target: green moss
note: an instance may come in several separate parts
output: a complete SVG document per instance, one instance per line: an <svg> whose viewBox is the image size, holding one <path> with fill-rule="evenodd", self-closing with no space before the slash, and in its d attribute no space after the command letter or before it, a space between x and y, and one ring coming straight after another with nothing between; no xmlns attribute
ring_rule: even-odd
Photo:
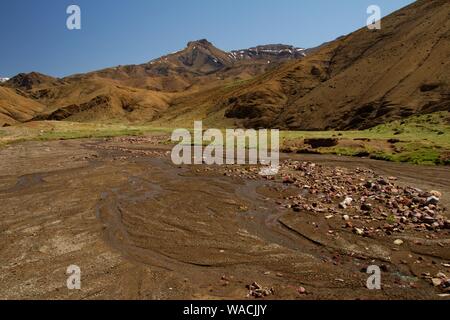
<svg viewBox="0 0 450 320"><path fill-rule="evenodd" d="M369 154L371 159L400 162L407 162L417 164L426 164L431 165L435 164L448 165L450 162L449 156L450 152L450 112L437 112L432 114L413 116L406 119L393 121L389 123L383 124L367 130L359 131L319 131L315 132L297 131L282 132L281 136L284 146L304 138L334 138L355 140L356 139L368 139L375 141L387 142L391 139L396 139L401 142L395 144L395 149L389 150L374 149L368 145L363 147L345 147L339 146L327 148L318 148L319 153L344 155L347 156L359 156Z"/></svg>

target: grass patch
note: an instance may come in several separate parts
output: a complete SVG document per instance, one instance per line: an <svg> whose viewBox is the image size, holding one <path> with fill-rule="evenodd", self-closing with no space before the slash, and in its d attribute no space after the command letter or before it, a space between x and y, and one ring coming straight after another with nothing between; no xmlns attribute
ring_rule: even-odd
<svg viewBox="0 0 450 320"><path fill-rule="evenodd" d="M417 164L444 164L441 157L442 149L438 146L428 146L423 144L417 143L408 143L403 145L401 153L396 154L388 155L390 161L403 162L407 162Z"/></svg>
<svg viewBox="0 0 450 320"><path fill-rule="evenodd" d="M312 150L317 153L350 156L368 157L381 160L431 165L450 165L450 112L437 112L432 114L415 116L402 120L393 121L367 130L359 131L280 131L280 149L305 150L304 139L319 138L331 138L340 140L337 146L329 147L322 147ZM124 136L140 136L152 134L171 134L172 128L149 125L129 125L118 123L101 124L97 123L81 123L50 121L43 121L24 124L0 129L0 147L13 143L32 140L40 141L91 138L100 138ZM226 132L222 130L224 137ZM204 141L204 145L210 144Z"/></svg>
<svg viewBox="0 0 450 320"><path fill-rule="evenodd" d="M80 123L48 121L25 124L8 128L6 134L0 137L0 146L4 146L8 144L29 141L39 141L62 140L89 138L103 138L125 136L142 136L148 134L164 133L171 132L171 129L159 127L155 127L144 125L104 124Z"/></svg>
<svg viewBox="0 0 450 320"><path fill-rule="evenodd" d="M393 121L367 130L359 131L320 131L316 132L290 131L281 133L283 147L295 144L305 139L318 138L332 138L341 140L338 146L333 147L316 149L319 153L352 156L368 156L374 159L398 162L406 162L415 164L434 165L450 165L450 112L437 112L432 114L412 116L406 119Z"/></svg>
<svg viewBox="0 0 450 320"><path fill-rule="evenodd" d="M126 128L121 130L106 130L84 131L71 131L61 132L55 131L40 133L37 139L41 141L56 140L65 140L85 138L102 138L122 136L137 136L146 134L144 130L134 129L127 130Z"/></svg>

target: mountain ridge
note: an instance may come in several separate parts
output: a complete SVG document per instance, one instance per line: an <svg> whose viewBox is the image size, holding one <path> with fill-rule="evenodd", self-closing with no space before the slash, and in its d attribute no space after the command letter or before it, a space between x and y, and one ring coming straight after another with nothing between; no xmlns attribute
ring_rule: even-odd
<svg viewBox="0 0 450 320"><path fill-rule="evenodd" d="M269 65L263 56L257 55L238 60L230 53L219 49L206 39L189 42L184 49L152 60L144 64L136 65L117 66L83 74L77 74L62 78L56 78L36 72L18 74L2 85L10 88L22 90L27 98L34 100L43 105L45 110L33 119L38 120L54 119L80 121L104 121L113 120L136 121L144 119L150 121L157 117L156 113L162 112L168 108L173 97L185 95L202 90L209 87L219 86L234 81L247 80L287 60L300 58L304 56L297 54L288 55L283 50L294 47L286 45L280 45L280 57L275 53L271 53L270 57L273 63ZM247 50L252 53L252 48Z"/></svg>
<svg viewBox="0 0 450 320"><path fill-rule="evenodd" d="M371 30L364 28L325 44L302 60L290 62L222 93L220 89L209 93L209 102L202 104L203 112L196 111L197 117L208 117L214 113L214 119L224 118L235 126L252 128L267 127L295 130L363 129L375 126L390 120L400 119L418 113L424 113L450 109L450 2L443 0L430 1L420 0L384 18L381 30ZM192 110L197 101L183 100L178 106L182 110ZM172 112L167 115L162 115L161 121L168 120L175 121L178 117ZM181 117L191 118L182 111Z"/></svg>
<svg viewBox="0 0 450 320"><path fill-rule="evenodd" d="M450 109L450 3L445 0L419 0L382 19L382 30L361 29L315 48L306 50L285 45L266 45L228 52L219 49L206 39L189 42L184 49L138 65L119 66L60 79L50 78L36 74L30 80L23 76L11 79L2 85L24 90L25 96L45 106L45 112L36 119L45 119L56 116L75 121L130 121L153 122L160 125L184 125L195 120L202 120L209 125L257 128L263 127L296 130L365 129L390 120L401 119L410 115Z"/></svg>

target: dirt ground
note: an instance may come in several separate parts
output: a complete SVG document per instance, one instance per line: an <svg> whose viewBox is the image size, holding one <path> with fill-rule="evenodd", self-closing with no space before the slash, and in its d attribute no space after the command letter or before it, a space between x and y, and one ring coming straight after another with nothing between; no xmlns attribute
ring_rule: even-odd
<svg viewBox="0 0 450 320"><path fill-rule="evenodd" d="M431 278L440 272L450 276L450 235L448 230L430 231L411 231L382 237L362 237L342 228L343 221L307 213L297 213L282 206L277 201L293 191L288 188L281 188L277 181L223 175L218 167L174 166L170 160L169 147L151 143L130 143L125 139L93 139L45 142L27 142L0 149L0 299L255 299L246 287L255 282L272 292L265 299L446 299L440 289L432 285ZM442 194L443 206L450 207L450 170L446 167L424 167L334 156L292 155L293 159L346 168L369 168L382 175L398 177L398 184L407 184L426 190L439 190ZM382 270L382 290L370 290L365 287L369 276L365 271L369 265L380 265ZM69 290L66 285L67 277L66 270L72 264L81 268L81 290ZM399 247L392 243L401 238L405 243Z"/></svg>

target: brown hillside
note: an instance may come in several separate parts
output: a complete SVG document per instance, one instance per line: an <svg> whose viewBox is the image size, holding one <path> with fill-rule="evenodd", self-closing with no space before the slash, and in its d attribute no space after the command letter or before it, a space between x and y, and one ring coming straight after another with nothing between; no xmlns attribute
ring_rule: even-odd
<svg viewBox="0 0 450 320"><path fill-rule="evenodd" d="M13 94L14 103L5 98L0 103L0 108L12 114L16 106L35 119L86 121L118 121L155 122L162 125L186 125L202 118L210 126L274 127L288 129L317 130L330 129L362 129L416 113L450 110L450 4L447 0L420 0L382 19L382 30L362 29L316 48L306 50L283 45L269 45L228 52L218 49L206 40L189 42L185 49L140 65L119 66L85 74L75 75L61 80L35 73L18 75L4 84L8 87L21 90L25 105L34 102L33 111L28 111ZM39 115L33 112L40 109Z"/></svg>
<svg viewBox="0 0 450 320"><path fill-rule="evenodd" d="M45 107L41 104L25 96L25 94L19 90L15 90L1 86L0 87L0 127L5 126L16 124L18 122L23 122L31 120L35 115L44 111Z"/></svg>
<svg viewBox="0 0 450 320"><path fill-rule="evenodd" d="M56 78L49 76L36 72L32 72L27 74L25 73L21 73L15 76L4 83L4 87L5 86L15 89L25 90L40 89L57 85L63 83L62 81Z"/></svg>
<svg viewBox="0 0 450 320"><path fill-rule="evenodd" d="M48 106L47 111L36 116L34 120L66 120L87 122L98 121L131 121L148 122L153 120L156 115L167 108L170 95L158 92L136 88L132 88L118 85L113 81L99 78L94 78L75 81L67 81L62 85L30 92L29 95L38 101Z"/></svg>
<svg viewBox="0 0 450 320"><path fill-rule="evenodd" d="M430 1L421 0L383 19L381 30L370 30L364 28L319 48L315 53L296 63L290 63L228 92L216 100L206 113L212 110L223 109L225 116L243 125L251 127L263 126L296 129L338 129L367 128L383 122L413 114L441 110L450 110L450 2L443 0Z"/></svg>
<svg viewBox="0 0 450 320"><path fill-rule="evenodd" d="M173 53L140 65L134 65L120 66L66 78L67 81L76 81L97 78L112 80L121 85L157 91L170 92L177 92L194 91L205 86L220 85L226 82L237 80L244 80L261 74L286 60L298 59L303 57L301 49L283 45L271 45L237 51L227 52L221 50L205 39L189 42L183 50ZM271 53L265 52L271 48Z"/></svg>
<svg viewBox="0 0 450 320"><path fill-rule="evenodd" d="M233 82L251 78L273 68L283 61L304 57L303 49L282 45L270 45L232 52L225 52L215 47L205 39L188 43L187 48L141 65L119 66L85 74L74 75L63 79L57 79L34 72L27 74L20 74L8 81L5 86L22 90L25 96L46 106L45 111L33 118L37 120L107 121L130 121L149 122L164 113L174 98L186 96L208 88L226 85Z"/></svg>

